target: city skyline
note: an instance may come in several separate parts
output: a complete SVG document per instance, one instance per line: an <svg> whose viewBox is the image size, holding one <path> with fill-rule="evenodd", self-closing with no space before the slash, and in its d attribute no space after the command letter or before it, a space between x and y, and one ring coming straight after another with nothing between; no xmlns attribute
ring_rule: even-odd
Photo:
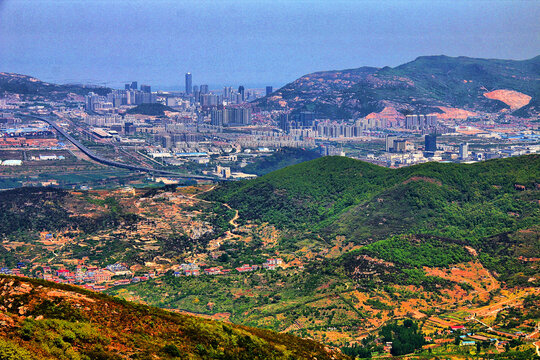
<svg viewBox="0 0 540 360"><path fill-rule="evenodd" d="M193 73L193 85L208 84L211 89L243 85L249 88L280 87L307 73L324 70L354 68L364 66L395 66L423 55L440 55L516 59L532 58L540 53L539 26L540 8L532 1L478 1L436 2L395 0L382 2L320 1L306 2L200 1L114 1L73 1L53 0L34 2L15 0L0 1L0 71L28 74L50 82L102 84L117 88L135 80L160 90L184 90L184 73Z"/></svg>

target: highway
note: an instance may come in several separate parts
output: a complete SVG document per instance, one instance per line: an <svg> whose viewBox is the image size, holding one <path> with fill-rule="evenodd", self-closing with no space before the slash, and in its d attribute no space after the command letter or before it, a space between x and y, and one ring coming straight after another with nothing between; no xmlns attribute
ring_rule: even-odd
<svg viewBox="0 0 540 360"><path fill-rule="evenodd" d="M129 170L145 172L172 177L200 180L209 180L218 181L223 179L214 178L214 177L199 175L192 175L180 174L175 172L169 171L134 165L126 164L104 158L96 154L83 145L69 134L52 120L47 118L35 116L36 115L19 114L19 115L33 118L44 122L48 124L67 139L85 154L92 159L100 163L110 166L127 169Z"/></svg>

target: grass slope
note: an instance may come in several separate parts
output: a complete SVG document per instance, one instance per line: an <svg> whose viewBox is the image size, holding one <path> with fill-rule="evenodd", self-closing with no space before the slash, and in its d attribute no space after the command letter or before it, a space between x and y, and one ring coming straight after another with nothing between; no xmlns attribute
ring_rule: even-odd
<svg viewBox="0 0 540 360"><path fill-rule="evenodd" d="M2 292L0 299L2 311L0 315L3 325L0 331L0 353L4 359L215 359L346 359L341 354L327 350L321 345L313 341L301 339L290 335L212 321L190 316L176 314L155 308L126 302L118 299L72 287L36 280L2 277L0 281Z"/></svg>

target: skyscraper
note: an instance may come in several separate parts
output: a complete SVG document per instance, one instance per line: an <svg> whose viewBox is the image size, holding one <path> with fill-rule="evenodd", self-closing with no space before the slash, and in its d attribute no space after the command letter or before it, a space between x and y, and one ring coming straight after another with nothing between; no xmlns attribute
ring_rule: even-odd
<svg viewBox="0 0 540 360"><path fill-rule="evenodd" d="M147 93L151 93L151 86L149 85L141 85L140 91L141 90L143 92Z"/></svg>
<svg viewBox="0 0 540 360"><path fill-rule="evenodd" d="M239 85L238 92L241 96L242 103L244 100L245 102L245 90L244 86L241 85L240 87Z"/></svg>
<svg viewBox="0 0 540 360"><path fill-rule="evenodd" d="M266 96L270 95L273 91L273 87L271 86L266 86Z"/></svg>
<svg viewBox="0 0 540 360"><path fill-rule="evenodd" d="M223 94L223 98L230 101L232 92L233 92L232 87L224 87Z"/></svg>
<svg viewBox="0 0 540 360"><path fill-rule="evenodd" d="M131 88L132 90L136 90L138 89L138 85L137 81L133 81L131 84Z"/></svg>
<svg viewBox="0 0 540 360"><path fill-rule="evenodd" d="M462 160L467 159L469 156L468 147L468 143L463 143L465 144L461 144L459 148L459 158Z"/></svg>
<svg viewBox="0 0 540 360"><path fill-rule="evenodd" d="M429 134L425 135L425 151L429 152L433 152L437 151L436 138L436 134Z"/></svg>
<svg viewBox="0 0 540 360"><path fill-rule="evenodd" d="M209 92L209 86L207 85L202 85L201 84L200 89L201 94L208 94Z"/></svg>
<svg viewBox="0 0 540 360"><path fill-rule="evenodd" d="M192 94L192 74L188 72L188 73L185 74L185 90L186 94Z"/></svg>

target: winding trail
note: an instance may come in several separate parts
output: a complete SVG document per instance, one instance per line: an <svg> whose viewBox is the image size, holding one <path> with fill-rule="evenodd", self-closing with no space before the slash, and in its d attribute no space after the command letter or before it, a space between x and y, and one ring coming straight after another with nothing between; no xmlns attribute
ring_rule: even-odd
<svg viewBox="0 0 540 360"><path fill-rule="evenodd" d="M235 222L239 217L239 211L236 209L232 209L228 204L224 203L223 205L229 209L235 211L235 215L234 216L229 222L229 224L233 226L236 229L239 225Z"/></svg>

